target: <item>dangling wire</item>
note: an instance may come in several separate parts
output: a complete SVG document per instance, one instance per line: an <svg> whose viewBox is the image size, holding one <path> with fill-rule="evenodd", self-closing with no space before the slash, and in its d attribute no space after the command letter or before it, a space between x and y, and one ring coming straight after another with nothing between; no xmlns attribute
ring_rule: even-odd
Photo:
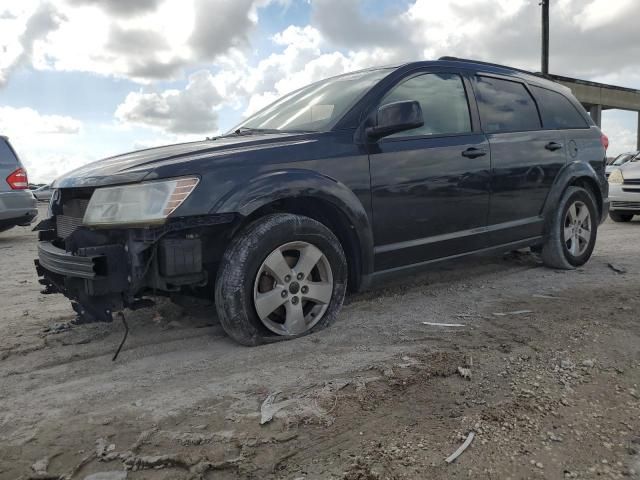
<svg viewBox="0 0 640 480"><path fill-rule="evenodd" d="M129 329L124 315L123 312L119 311L116 315L120 318L125 328L125 332L120 344L112 359L112 362L116 360L126 340L128 335Z"/></svg>

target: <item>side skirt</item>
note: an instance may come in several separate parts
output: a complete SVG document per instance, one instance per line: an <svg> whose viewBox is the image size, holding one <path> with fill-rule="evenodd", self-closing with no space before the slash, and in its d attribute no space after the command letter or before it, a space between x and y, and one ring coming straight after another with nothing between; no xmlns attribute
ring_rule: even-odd
<svg viewBox="0 0 640 480"><path fill-rule="evenodd" d="M426 266L433 264L476 254L514 250L531 246L542 243L544 236L536 236L514 242L499 245L449 256L435 259L376 272L372 274L363 276L359 291L363 291L397 277L424 271Z"/></svg>

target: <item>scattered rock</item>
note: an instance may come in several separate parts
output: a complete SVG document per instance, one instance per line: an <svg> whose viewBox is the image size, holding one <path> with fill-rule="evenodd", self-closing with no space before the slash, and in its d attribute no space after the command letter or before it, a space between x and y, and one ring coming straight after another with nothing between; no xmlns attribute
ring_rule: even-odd
<svg viewBox="0 0 640 480"><path fill-rule="evenodd" d="M35 462L31 467L35 474L40 475L46 475L49 463L49 457L45 457Z"/></svg>
<svg viewBox="0 0 640 480"><path fill-rule="evenodd" d="M574 365L570 360L564 359L560 361L560 367L564 370L569 370L574 368Z"/></svg>
<svg viewBox="0 0 640 480"><path fill-rule="evenodd" d="M552 432L547 432L548 439L554 442L562 442L562 438L556 435Z"/></svg>
<svg viewBox="0 0 640 480"><path fill-rule="evenodd" d="M373 471L370 466L365 463L362 459L358 457L355 461L344 474L343 479L346 480L377 480L381 477L377 472Z"/></svg>
<svg viewBox="0 0 640 480"><path fill-rule="evenodd" d="M169 329L178 329L183 327L182 323L176 320L173 320L168 323L166 328Z"/></svg>
<svg viewBox="0 0 640 480"><path fill-rule="evenodd" d="M65 322L66 323L60 323L58 322L43 329L43 333L52 334L58 334L66 331L71 329L71 325L69 323Z"/></svg>
<svg viewBox="0 0 640 480"><path fill-rule="evenodd" d="M595 365L595 361L591 359L587 359L582 362L582 366L588 368L593 368Z"/></svg>
<svg viewBox="0 0 640 480"><path fill-rule="evenodd" d="M104 456L107 452L107 443L105 439L101 437L97 439L95 443L96 447L96 456L99 458Z"/></svg>

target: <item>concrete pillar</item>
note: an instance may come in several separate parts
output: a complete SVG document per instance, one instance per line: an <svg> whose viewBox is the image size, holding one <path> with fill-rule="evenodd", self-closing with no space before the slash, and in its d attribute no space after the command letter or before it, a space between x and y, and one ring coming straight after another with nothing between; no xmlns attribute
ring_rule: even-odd
<svg viewBox="0 0 640 480"><path fill-rule="evenodd" d="M600 127L601 127L601 123L602 105L592 105L590 108L590 114L595 123Z"/></svg>

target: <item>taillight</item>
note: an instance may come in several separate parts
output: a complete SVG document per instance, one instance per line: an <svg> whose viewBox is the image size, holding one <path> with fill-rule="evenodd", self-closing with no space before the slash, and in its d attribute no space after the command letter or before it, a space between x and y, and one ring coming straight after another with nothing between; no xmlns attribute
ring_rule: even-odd
<svg viewBox="0 0 640 480"><path fill-rule="evenodd" d="M602 145L605 149L605 152L608 148L609 144L609 140L607 136L603 133L601 135L601 141Z"/></svg>
<svg viewBox="0 0 640 480"><path fill-rule="evenodd" d="M7 177L6 180L10 187L14 190L20 190L28 188L28 179L26 170L23 168L18 168Z"/></svg>

